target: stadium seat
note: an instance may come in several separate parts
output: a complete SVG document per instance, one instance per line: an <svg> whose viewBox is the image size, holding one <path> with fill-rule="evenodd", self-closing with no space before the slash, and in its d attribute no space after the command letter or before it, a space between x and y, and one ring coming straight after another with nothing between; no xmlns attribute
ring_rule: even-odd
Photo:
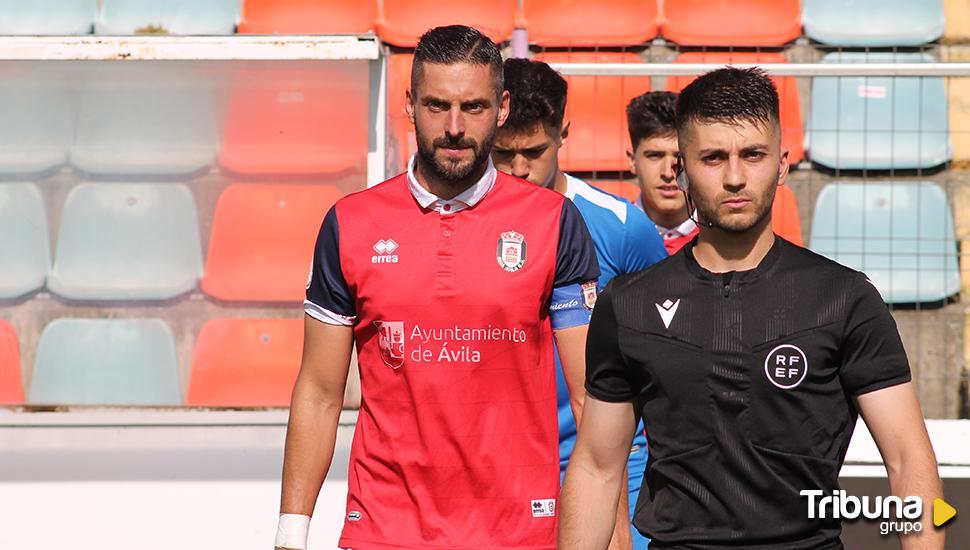
<svg viewBox="0 0 970 550"><path fill-rule="evenodd" d="M607 3L594 0L523 0L524 24L528 31L529 41L544 47L601 47L634 45L643 43L655 37L658 32L658 3L653 1L635 0L615 0Z"/></svg>
<svg viewBox="0 0 970 550"><path fill-rule="evenodd" d="M825 44L854 47L918 46L934 41L943 36L945 24L941 0L855 0L848 2L841 0L803 0L803 19L805 34L813 40Z"/></svg>
<svg viewBox="0 0 970 550"><path fill-rule="evenodd" d="M942 165L952 158L947 119L947 97L943 77L815 77L812 82L811 115L805 146L812 161L833 169L876 170L929 168ZM823 58L822 63L857 63L932 62L933 58L927 54L878 52L874 53L851 52L847 53L830 53Z"/></svg>
<svg viewBox="0 0 970 550"><path fill-rule="evenodd" d="M183 184L82 183L70 190L64 205L53 268L48 279L48 289L62 297L78 300L143 300L170 299L194 289L201 272L202 259L195 201L190 190Z"/></svg>
<svg viewBox="0 0 970 550"><path fill-rule="evenodd" d="M368 143L368 118L369 78L367 62L334 61L305 64L302 69L260 64L242 74L235 82L229 98L228 111L219 161L222 168L234 174L270 176L276 175L301 176L355 172L366 174Z"/></svg>
<svg viewBox="0 0 970 550"><path fill-rule="evenodd" d="M625 181L592 181L591 185L610 194L620 197L632 203L636 202L640 195L640 190L636 183Z"/></svg>
<svg viewBox="0 0 970 550"><path fill-rule="evenodd" d="M226 188L218 201L213 221L205 272L201 285L204 292L218 299L229 301L285 302L303 301L305 295L305 284L317 235L325 214L341 195L339 190L329 185L275 184L234 184Z"/></svg>
<svg viewBox="0 0 970 550"><path fill-rule="evenodd" d="M789 161L795 165L804 158L803 141L804 132L797 83L795 77L773 77L772 80L778 90L780 101L780 112L784 146L789 149ZM782 53L773 52L756 53L752 52L688 52L678 56L676 63L770 64L787 63ZM697 77L667 77L666 86L667 91L679 92Z"/></svg>
<svg viewBox="0 0 970 550"><path fill-rule="evenodd" d="M651 89L650 77L643 76L631 77L597 76L567 76L569 86L566 111L566 118L570 123L568 136L559 155L561 168L568 171L629 171L629 162L624 152L631 146L626 119L626 105L635 97ZM627 52L546 52L535 58L548 63L642 63L639 55Z"/></svg>
<svg viewBox="0 0 970 550"><path fill-rule="evenodd" d="M791 188L785 184L777 188L772 210L772 230L778 235L796 245L803 246L802 230L797 201Z"/></svg>
<svg viewBox="0 0 970 550"><path fill-rule="evenodd" d="M98 11L98 0L0 0L0 35L73 35L90 34Z"/></svg>
<svg viewBox="0 0 970 550"><path fill-rule="evenodd" d="M52 66L30 66L7 63L0 66L0 103L3 107L3 119L0 125L0 172L7 175L34 176L40 177L59 168L67 162L69 148L74 135L69 93L62 80L58 82L57 75L44 76L55 71Z"/></svg>
<svg viewBox="0 0 970 550"><path fill-rule="evenodd" d="M43 287L50 267L50 253L46 211L41 193L35 185L26 183L0 183L0 299L10 299L19 297Z"/></svg>
<svg viewBox="0 0 970 550"><path fill-rule="evenodd" d="M396 164L389 166L389 173L400 173L406 169L408 160L416 151L415 130L406 113L406 92L410 87L410 76L413 59L413 54L390 54L387 64L387 108L389 143L387 153L389 161Z"/></svg>
<svg viewBox="0 0 970 550"><path fill-rule="evenodd" d="M190 406L233 407L285 407L289 405L292 391L301 363L303 339L303 319L238 319L218 318L210 321L203 327L196 342L186 402Z"/></svg>
<svg viewBox="0 0 970 550"><path fill-rule="evenodd" d="M661 18L663 22L661 33L667 39L683 46L781 46L799 37L801 33L801 16L798 0L664 0Z"/></svg>
<svg viewBox="0 0 970 550"><path fill-rule="evenodd" d="M503 42L509 39L515 27L515 17L519 0L495 0L488 2L473 0L455 0L448 2L437 0L382 0L383 9L379 13L377 21L377 31L382 40L395 46L412 48L416 46L421 35L431 28L444 25L463 24L473 26L496 42Z"/></svg>
<svg viewBox="0 0 970 550"><path fill-rule="evenodd" d="M53 320L42 332L28 392L28 402L32 404L59 405L171 406L180 404L178 365L173 335L168 325L160 319L62 319Z"/></svg>
<svg viewBox="0 0 970 550"><path fill-rule="evenodd" d="M20 363L19 345L16 333L10 323L4 320L0 320L0 405L10 405L23 404L24 396Z"/></svg>
<svg viewBox="0 0 970 550"><path fill-rule="evenodd" d="M106 35L162 34L190 35L213 35L230 34L234 32L239 12L239 0L102 0L102 8L95 24L95 34Z"/></svg>
<svg viewBox="0 0 970 550"><path fill-rule="evenodd" d="M244 0L238 30L239 34L325 34L348 33L368 33L374 30L378 2L374 0L351 2L344 0Z"/></svg>
<svg viewBox="0 0 970 550"><path fill-rule="evenodd" d="M153 63L141 64L109 64L117 62L106 62L85 66L84 81L79 92L77 132L71 152L71 162L81 171L92 175L168 179L188 176L205 170L212 164L218 145L217 107L210 82L202 71L183 65Z"/></svg>
<svg viewBox="0 0 970 550"><path fill-rule="evenodd" d="M849 267L863 271L876 286L887 303L915 303L938 302L957 293L961 289L953 220L945 192L932 182L896 182L838 182L825 186L818 196L811 229L810 246L813 250Z"/></svg>

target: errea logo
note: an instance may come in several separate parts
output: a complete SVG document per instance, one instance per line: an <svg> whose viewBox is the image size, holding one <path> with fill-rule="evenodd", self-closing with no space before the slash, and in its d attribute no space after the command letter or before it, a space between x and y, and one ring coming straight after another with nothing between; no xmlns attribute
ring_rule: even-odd
<svg viewBox="0 0 970 550"><path fill-rule="evenodd" d="M373 246L374 251L378 254L372 257L372 263L398 263L399 257L393 254L400 246L392 239L380 239Z"/></svg>

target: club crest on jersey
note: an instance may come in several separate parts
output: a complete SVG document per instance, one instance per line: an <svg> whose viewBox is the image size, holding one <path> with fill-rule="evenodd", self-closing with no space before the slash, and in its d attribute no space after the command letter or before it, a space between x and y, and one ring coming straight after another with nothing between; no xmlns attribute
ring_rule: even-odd
<svg viewBox="0 0 970 550"><path fill-rule="evenodd" d="M501 233L497 246L496 254L499 265L507 272L515 272L522 268L526 260L526 246L525 237L520 233L513 231L510 231Z"/></svg>
<svg viewBox="0 0 970 550"><path fill-rule="evenodd" d="M403 366L405 353L404 348L404 334L405 330L403 321L373 321L378 330L378 341L381 357L385 364L395 369L397 369Z"/></svg>
<svg viewBox="0 0 970 550"><path fill-rule="evenodd" d="M595 305L597 297L597 281L588 281L580 285L581 287L583 298L583 305L588 310L592 310Z"/></svg>

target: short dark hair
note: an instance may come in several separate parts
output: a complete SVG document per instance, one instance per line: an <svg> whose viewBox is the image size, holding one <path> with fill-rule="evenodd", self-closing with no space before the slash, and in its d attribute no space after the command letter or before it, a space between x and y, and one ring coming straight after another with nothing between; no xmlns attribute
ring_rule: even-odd
<svg viewBox="0 0 970 550"><path fill-rule="evenodd" d="M448 65L462 62L477 65L485 65L490 66L497 97L503 93L503 70L501 53L498 47L486 36L474 28L462 25L451 25L432 28L422 35L415 49L411 74L411 89L413 94L421 77L422 67L424 63L435 63Z"/></svg>
<svg viewBox="0 0 970 550"><path fill-rule="evenodd" d="M562 126L565 112L568 85L563 77L544 62L511 57L504 62L504 87L510 94L510 113L502 128L514 132L529 129L539 122L552 129L559 130Z"/></svg>
<svg viewBox="0 0 970 550"><path fill-rule="evenodd" d="M779 125L779 97L774 84L763 70L757 67L747 68L726 67L706 73L695 80L681 91L676 106L677 131L681 133L689 122L723 122L735 124L745 122L769 125Z"/></svg>
<svg viewBox="0 0 970 550"><path fill-rule="evenodd" d="M648 139L652 137L676 133L675 110L677 94L670 92L658 91L654 92L647 92L634 98L626 107L627 119L632 148L635 150L641 140Z"/></svg>

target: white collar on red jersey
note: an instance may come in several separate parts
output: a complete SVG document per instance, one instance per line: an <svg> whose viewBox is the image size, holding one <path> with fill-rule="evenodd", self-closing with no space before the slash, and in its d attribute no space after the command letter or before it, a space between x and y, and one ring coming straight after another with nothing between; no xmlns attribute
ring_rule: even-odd
<svg viewBox="0 0 970 550"><path fill-rule="evenodd" d="M417 180L414 174L414 169L417 155L413 155L408 162L407 176L409 189L417 202L424 208L431 208L441 213L453 213L474 206L483 199L488 192L493 188L497 173L490 156L486 170L482 177L473 185L452 199L448 200L442 199L426 190Z"/></svg>
<svg viewBox="0 0 970 550"><path fill-rule="evenodd" d="M657 225L657 228L664 240L667 240L687 236L694 232L698 227L691 217L689 217L676 227L672 228L665 228ZM696 216L696 209L693 215Z"/></svg>

